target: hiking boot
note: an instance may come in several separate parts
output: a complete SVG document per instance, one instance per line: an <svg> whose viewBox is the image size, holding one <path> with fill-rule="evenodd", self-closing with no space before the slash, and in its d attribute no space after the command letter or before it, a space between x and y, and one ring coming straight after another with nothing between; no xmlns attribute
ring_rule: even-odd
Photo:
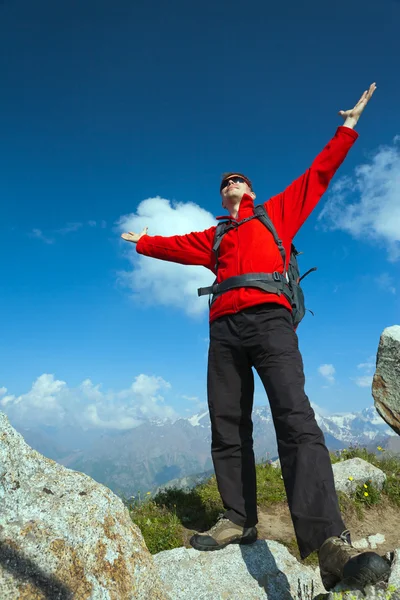
<svg viewBox="0 0 400 600"><path fill-rule="evenodd" d="M232 543L245 544L251 544L257 540L257 531L256 527L244 528L223 517L219 519L213 527L207 531L201 534L194 534L190 540L192 547L201 551L211 551L221 549Z"/></svg>
<svg viewBox="0 0 400 600"><path fill-rule="evenodd" d="M344 579L363 588L369 584L373 585L384 578L390 572L390 567L388 563L385 559L374 552L368 551L361 552L352 546L350 540L350 532L346 529L340 536L330 537L323 543L318 552L320 569L322 581L326 590L332 589L339 582Z"/></svg>

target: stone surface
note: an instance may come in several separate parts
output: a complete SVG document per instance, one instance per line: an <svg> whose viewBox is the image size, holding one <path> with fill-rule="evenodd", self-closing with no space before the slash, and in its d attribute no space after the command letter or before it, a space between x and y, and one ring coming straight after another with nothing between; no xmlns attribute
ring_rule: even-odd
<svg viewBox="0 0 400 600"><path fill-rule="evenodd" d="M377 549L379 545L385 543L385 536L381 534L376 534L367 537L369 538L363 538L359 540L352 541L352 545L356 548L360 550L372 549L373 550Z"/></svg>
<svg viewBox="0 0 400 600"><path fill-rule="evenodd" d="M367 539L363 538L364 539L357 540L353 542L352 543L354 547L360 550L368 549L370 547L369 543Z"/></svg>
<svg viewBox="0 0 400 600"><path fill-rule="evenodd" d="M365 599L400 600L400 548L389 557L392 562L391 574L389 580L360 590L349 582L343 582L329 593L323 588L318 569L305 566L296 560L285 547L277 542L259 539L255 544L248 546L229 546L217 552L199 552L193 549L179 548L154 555L168 600L352 600Z"/></svg>
<svg viewBox="0 0 400 600"><path fill-rule="evenodd" d="M341 491L349 495L355 492L357 487L371 480L372 484L379 490L381 490L386 479L386 475L382 470L359 458L354 458L333 464L333 470L336 490Z"/></svg>
<svg viewBox="0 0 400 600"><path fill-rule="evenodd" d="M374 586L367 586L364 591L355 589L351 590L339 590L333 591L324 596L319 596L316 600L400 600L400 592L397 590L392 590L385 584Z"/></svg>
<svg viewBox="0 0 400 600"><path fill-rule="evenodd" d="M120 499L109 490L84 474L67 469L31 449L11 426L4 414L0 412L0 598L6 600L40 600L44 599L61 600L131 600L165 600L153 560L145 545L141 532L131 521L128 511Z"/></svg>
<svg viewBox="0 0 400 600"><path fill-rule="evenodd" d="M372 385L372 392L376 409L381 416L396 433L400 435L400 326L396 325L385 329L381 336L377 356L377 363Z"/></svg>
<svg viewBox="0 0 400 600"><path fill-rule="evenodd" d="M389 586L400 591L400 548L394 551L394 556L392 564L391 573L389 580Z"/></svg>
<svg viewBox="0 0 400 600"><path fill-rule="evenodd" d="M274 541L259 540L254 544L247 546L232 545L216 552L200 552L193 549L180 548L159 553L154 558L164 585L165 592L169 600L276 600L311 599L325 591L320 578L319 570L300 564L288 551L284 546Z"/></svg>
<svg viewBox="0 0 400 600"><path fill-rule="evenodd" d="M377 534L373 535L367 537L369 545L370 549L375 549L381 544L385 542L385 536L381 534Z"/></svg>

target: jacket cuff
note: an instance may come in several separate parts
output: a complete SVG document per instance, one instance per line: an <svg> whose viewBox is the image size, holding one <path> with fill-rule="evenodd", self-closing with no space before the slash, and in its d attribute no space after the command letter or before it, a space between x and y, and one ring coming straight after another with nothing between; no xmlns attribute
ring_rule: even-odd
<svg viewBox="0 0 400 600"><path fill-rule="evenodd" d="M338 132L340 130L342 134L342 132L348 135L354 139L354 140L358 138L359 136L358 132L351 128L344 126L339 126L338 128Z"/></svg>
<svg viewBox="0 0 400 600"><path fill-rule="evenodd" d="M136 250L139 254L143 254L143 246L145 245L144 238L149 236L145 235L143 235L136 244Z"/></svg>

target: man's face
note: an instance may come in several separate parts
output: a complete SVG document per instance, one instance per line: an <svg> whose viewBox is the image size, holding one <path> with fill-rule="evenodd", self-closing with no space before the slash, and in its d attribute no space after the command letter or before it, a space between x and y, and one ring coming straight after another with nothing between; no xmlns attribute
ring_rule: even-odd
<svg viewBox="0 0 400 600"><path fill-rule="evenodd" d="M247 183L244 178L238 175L232 175L222 181L221 188L222 203L225 208L234 201L241 200L244 194L248 194L255 198L255 195Z"/></svg>

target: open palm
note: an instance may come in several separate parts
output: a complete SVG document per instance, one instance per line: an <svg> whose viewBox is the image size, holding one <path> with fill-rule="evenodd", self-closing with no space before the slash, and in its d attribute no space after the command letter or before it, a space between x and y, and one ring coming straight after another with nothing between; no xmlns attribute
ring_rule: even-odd
<svg viewBox="0 0 400 600"><path fill-rule="evenodd" d="M124 240L135 243L137 243L139 240L143 235L147 235L148 227L145 227L142 231L141 233L127 232L129 233L122 233L121 236Z"/></svg>
<svg viewBox="0 0 400 600"><path fill-rule="evenodd" d="M372 96L376 88L376 83L372 83L368 90L364 91L360 99L357 103L352 109L345 111L342 110L338 112L344 119L349 118L347 117L358 119L365 108L368 102Z"/></svg>

